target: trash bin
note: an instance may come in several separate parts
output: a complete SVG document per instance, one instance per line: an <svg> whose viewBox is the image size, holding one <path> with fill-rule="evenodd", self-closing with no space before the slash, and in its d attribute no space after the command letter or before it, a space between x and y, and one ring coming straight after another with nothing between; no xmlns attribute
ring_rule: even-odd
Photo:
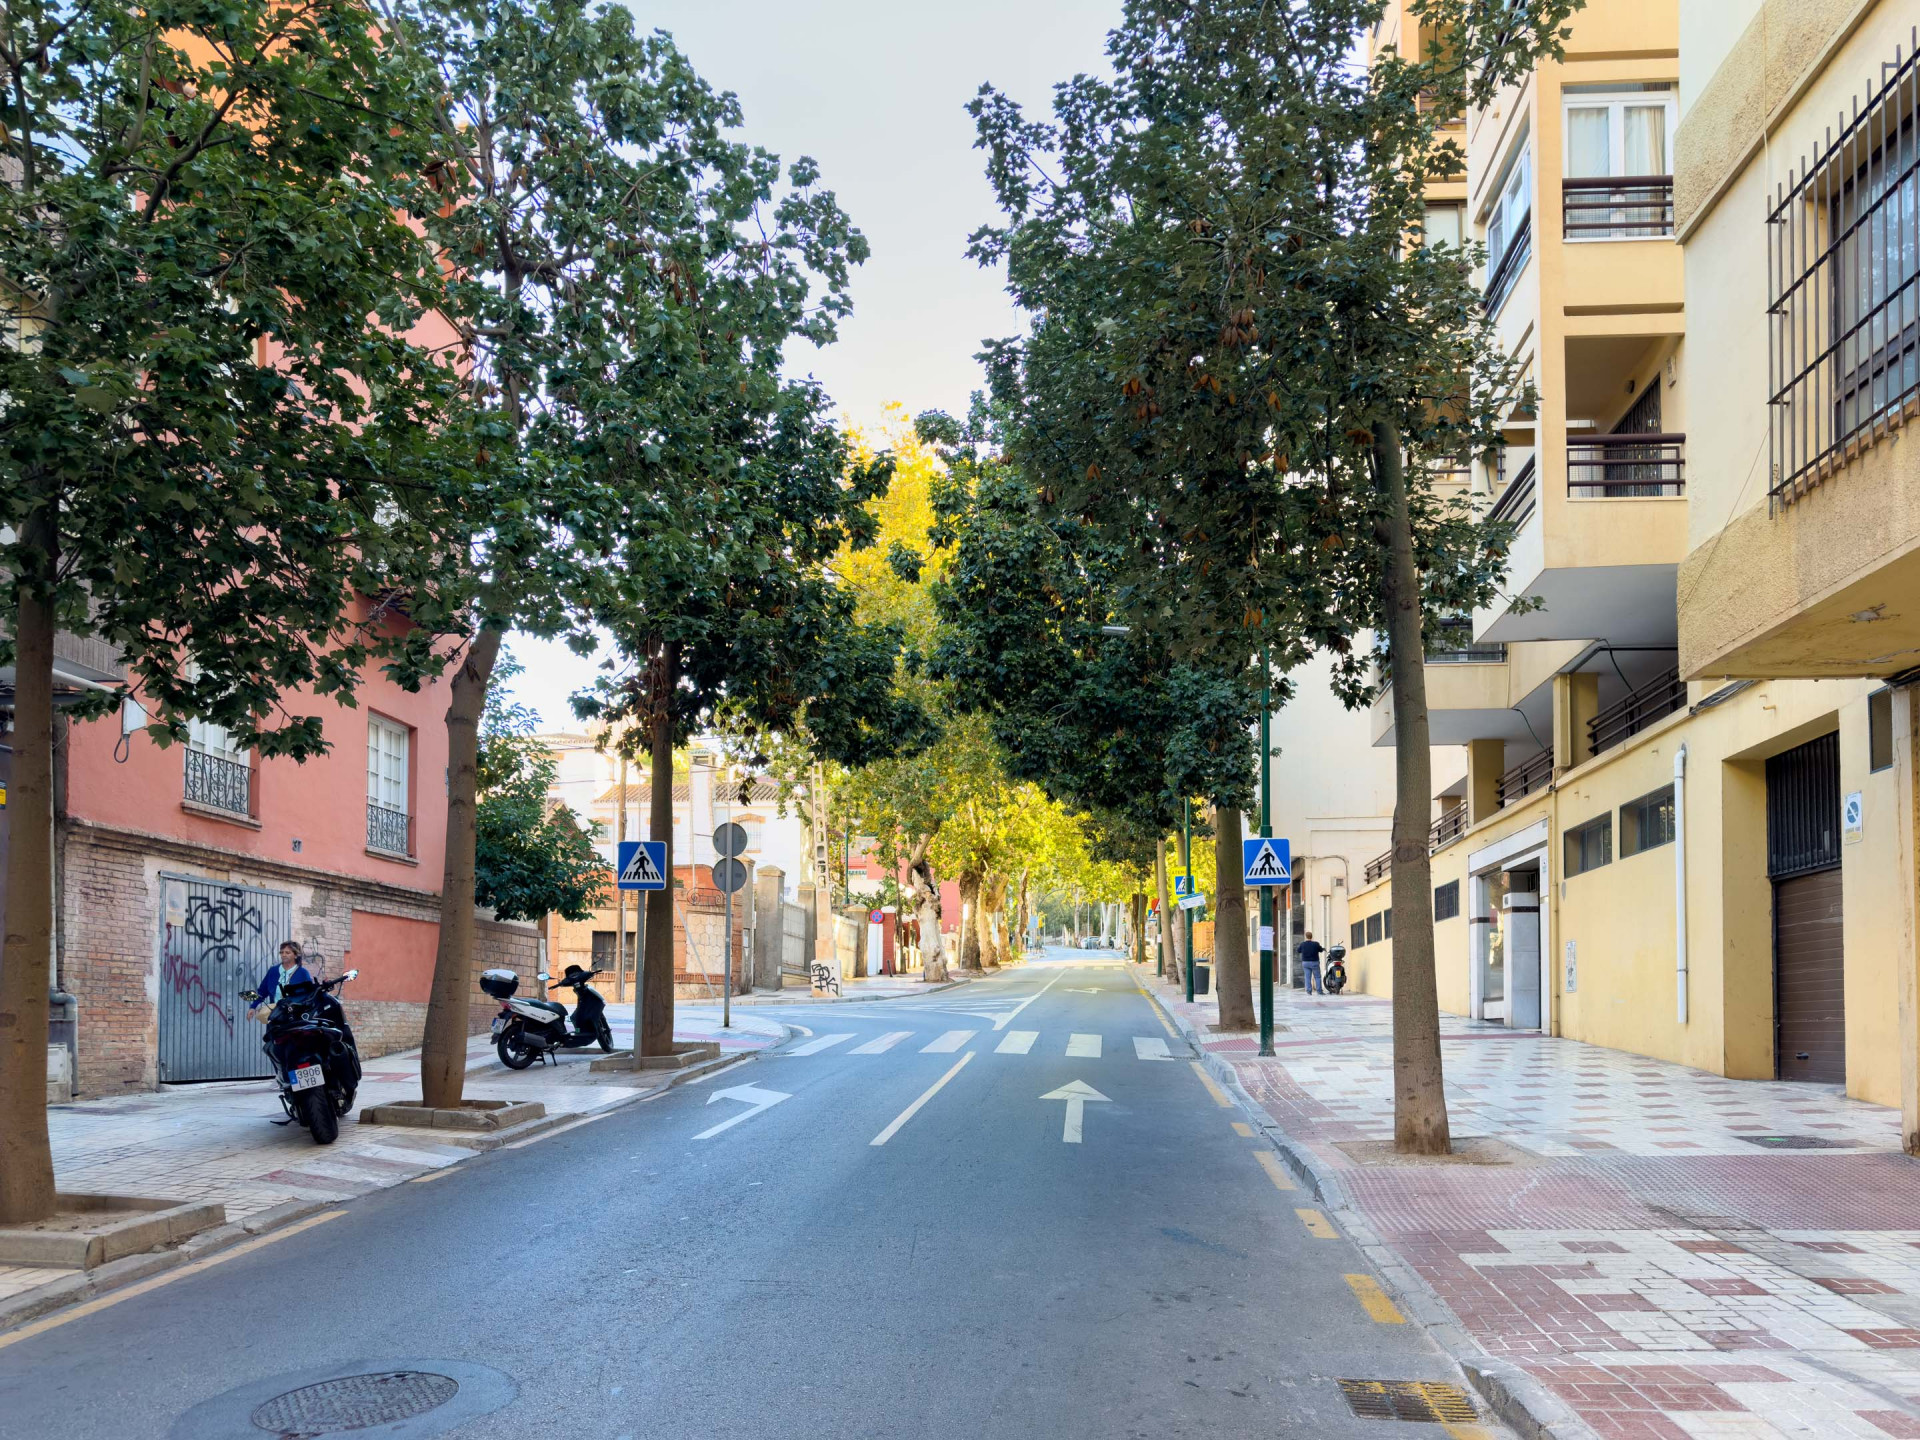
<svg viewBox="0 0 1920 1440"><path fill-rule="evenodd" d="M1197 961L1194 966L1194 993L1197 996L1209 994L1211 964L1205 961Z"/></svg>

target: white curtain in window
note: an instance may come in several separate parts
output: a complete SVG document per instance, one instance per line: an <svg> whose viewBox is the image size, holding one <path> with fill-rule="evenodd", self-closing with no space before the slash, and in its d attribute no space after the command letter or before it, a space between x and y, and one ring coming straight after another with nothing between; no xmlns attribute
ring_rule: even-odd
<svg viewBox="0 0 1920 1440"><path fill-rule="evenodd" d="M1603 106L1569 108L1567 114L1567 175L1578 178L1609 176L1611 169L1610 109Z"/></svg>
<svg viewBox="0 0 1920 1440"><path fill-rule="evenodd" d="M189 749L235 763L245 763L247 756L245 747L238 745L225 727L198 720L190 720L189 725Z"/></svg>
<svg viewBox="0 0 1920 1440"><path fill-rule="evenodd" d="M1666 130L1667 110L1664 105L1656 106L1629 105L1623 108L1623 174L1635 176L1663 176L1669 173Z"/></svg>

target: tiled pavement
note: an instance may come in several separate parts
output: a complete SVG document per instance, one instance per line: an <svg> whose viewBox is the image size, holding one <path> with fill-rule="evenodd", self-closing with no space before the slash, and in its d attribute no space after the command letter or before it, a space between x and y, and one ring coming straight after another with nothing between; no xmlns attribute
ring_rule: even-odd
<svg viewBox="0 0 1920 1440"><path fill-rule="evenodd" d="M353 1115L334 1144L320 1148L301 1127L272 1125L283 1113L268 1080L170 1087L165 1091L52 1107L48 1116L58 1185L62 1191L146 1195L224 1203L229 1221L239 1221L290 1201L339 1201L382 1189L472 1157L475 1151L431 1138L431 1132L358 1125L362 1106L419 1096L419 1053L415 1051L368 1060ZM589 1075L588 1064L598 1049L571 1053L555 1065L510 1073L493 1058L491 1044L484 1035L471 1041L466 1095L471 1098L509 1098L542 1102L550 1115L594 1112L664 1083L664 1075ZM759 1050L783 1038L788 1029L770 1017L735 1015L732 1029L722 1030L718 1009L682 1006L677 1008L676 1038L683 1042L718 1042L724 1052ZM73 1272L0 1266L0 1300L9 1299ZM632 1006L609 1006L617 1046L631 1044Z"/></svg>
<svg viewBox="0 0 1920 1440"><path fill-rule="evenodd" d="M1443 1052L1453 1135L1501 1139L1513 1148L1508 1165L1365 1163L1343 1145L1391 1138L1390 1003L1368 997L1277 996L1275 1058L1259 1059L1254 1037L1208 1034L1214 1004L1185 1002L1149 976L1143 981L1236 1075L1282 1130L1338 1181L1372 1230L1418 1272L1485 1351L1529 1370L1601 1436L1628 1440L1768 1440L1802 1436L1920 1440L1920 1162L1899 1153L1899 1113L1848 1099L1833 1087L1732 1080L1599 1047L1442 1016Z"/></svg>

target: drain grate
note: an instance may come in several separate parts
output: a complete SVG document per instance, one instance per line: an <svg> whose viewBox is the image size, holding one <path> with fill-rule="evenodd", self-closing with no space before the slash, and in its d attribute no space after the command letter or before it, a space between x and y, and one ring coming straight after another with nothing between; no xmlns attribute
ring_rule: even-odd
<svg viewBox="0 0 1920 1440"><path fill-rule="evenodd" d="M1386 1381L1344 1379L1337 1381L1350 1408L1357 1417L1364 1419L1456 1424L1473 1423L1478 1417L1470 1398L1460 1387L1447 1383L1412 1381Z"/></svg>
<svg viewBox="0 0 1920 1440"><path fill-rule="evenodd" d="M460 1385L451 1377L429 1372L400 1370L348 1376L312 1384L279 1395L254 1408L250 1418L256 1428L281 1437L312 1437L351 1431L408 1419L444 1405L456 1395Z"/></svg>
<svg viewBox="0 0 1920 1440"><path fill-rule="evenodd" d="M1836 1141L1825 1137L1806 1135L1739 1135L1735 1138L1768 1150L1818 1150L1855 1148L1854 1142Z"/></svg>

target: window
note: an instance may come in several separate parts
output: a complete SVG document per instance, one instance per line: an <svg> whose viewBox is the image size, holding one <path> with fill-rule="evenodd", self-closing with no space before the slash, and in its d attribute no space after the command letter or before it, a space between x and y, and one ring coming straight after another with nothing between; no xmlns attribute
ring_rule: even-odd
<svg viewBox="0 0 1920 1440"><path fill-rule="evenodd" d="M1365 921L1353 921L1350 926L1350 948L1357 950L1365 945Z"/></svg>
<svg viewBox="0 0 1920 1440"><path fill-rule="evenodd" d="M1664 83L1616 88L1567 87L1564 116L1564 233L1569 240L1640 239L1670 236L1673 228L1669 140L1674 121L1672 88Z"/></svg>
<svg viewBox="0 0 1920 1440"><path fill-rule="evenodd" d="M411 853L408 794L408 774L411 731L407 728L377 715L368 715L367 801L368 805L368 848L403 855Z"/></svg>
<svg viewBox="0 0 1920 1440"><path fill-rule="evenodd" d="M1564 836L1566 875L1575 876L1611 863L1612 855L1612 838L1611 815L1603 815L1567 831Z"/></svg>
<svg viewBox="0 0 1920 1440"><path fill-rule="evenodd" d="M1377 912L1366 918L1366 940L1368 944L1377 943L1382 939L1382 929L1383 921L1381 913Z"/></svg>
<svg viewBox="0 0 1920 1440"><path fill-rule="evenodd" d="M1920 393L1920 233L1913 220L1920 207L1912 97L1918 74L1915 52L1880 66L1880 78L1844 112L1852 118L1826 132L1790 176L1788 186L1768 214L1772 495L1774 505L1793 503L1862 433L1869 433Z"/></svg>
<svg viewBox="0 0 1920 1440"><path fill-rule="evenodd" d="M1392 908L1388 907L1382 914L1383 920L1382 933L1383 939L1392 939Z"/></svg>
<svg viewBox="0 0 1920 1440"><path fill-rule="evenodd" d="M1426 247L1447 246L1457 251L1462 249L1465 232L1463 207L1458 205L1431 204L1426 207L1424 222L1423 243Z"/></svg>
<svg viewBox="0 0 1920 1440"><path fill-rule="evenodd" d="M222 726L192 719L189 723L189 743L184 759L184 799L189 803L206 806L240 816L251 815L251 770L249 754Z"/></svg>
<svg viewBox="0 0 1920 1440"><path fill-rule="evenodd" d="M1623 805L1620 810L1620 852L1623 858L1674 842L1675 835L1674 789L1669 785Z"/></svg>
<svg viewBox="0 0 1920 1440"><path fill-rule="evenodd" d="M1882 688L1868 696L1869 748L1870 771L1877 772L1890 768L1893 763L1892 720L1892 692L1890 688Z"/></svg>
<svg viewBox="0 0 1920 1440"><path fill-rule="evenodd" d="M1436 922L1456 918L1460 912L1460 882L1456 880L1434 888L1434 918Z"/></svg>
<svg viewBox="0 0 1920 1440"><path fill-rule="evenodd" d="M1486 307L1490 313L1498 311L1531 254L1531 151L1523 147L1509 167L1487 217L1487 258Z"/></svg>

